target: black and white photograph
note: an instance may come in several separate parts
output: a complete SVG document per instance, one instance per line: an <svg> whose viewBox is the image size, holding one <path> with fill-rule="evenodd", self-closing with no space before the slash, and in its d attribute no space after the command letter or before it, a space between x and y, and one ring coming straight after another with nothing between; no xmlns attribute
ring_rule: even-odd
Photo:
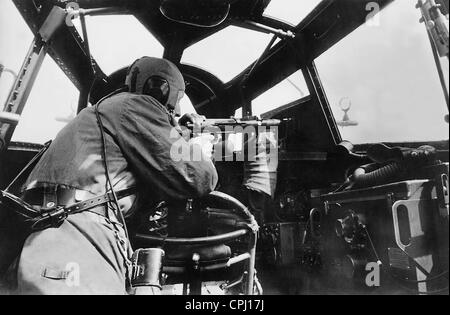
<svg viewBox="0 0 450 315"><path fill-rule="evenodd" d="M0 0L0 296L67 295L160 296L173 312L263 312L282 309L271 297L320 296L449 295L449 0Z"/></svg>

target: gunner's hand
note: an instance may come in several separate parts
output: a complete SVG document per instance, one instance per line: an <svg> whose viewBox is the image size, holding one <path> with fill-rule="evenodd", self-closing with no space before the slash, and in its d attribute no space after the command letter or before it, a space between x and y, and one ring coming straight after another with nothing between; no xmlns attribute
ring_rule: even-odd
<svg viewBox="0 0 450 315"><path fill-rule="evenodd" d="M186 114L182 117L180 118L178 122L180 126L188 127L192 126L195 130L200 130L202 126L206 120L206 117L198 114L192 113L194 114Z"/></svg>
<svg viewBox="0 0 450 315"><path fill-rule="evenodd" d="M208 160L212 160L213 158L214 148L215 142L215 138L213 135L209 134L202 134L190 140L190 144L195 146L195 145L200 147L203 154L203 157L207 158Z"/></svg>

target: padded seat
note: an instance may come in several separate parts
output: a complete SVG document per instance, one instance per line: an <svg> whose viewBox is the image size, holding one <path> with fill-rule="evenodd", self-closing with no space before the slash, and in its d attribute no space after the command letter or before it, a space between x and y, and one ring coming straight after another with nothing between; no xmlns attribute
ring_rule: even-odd
<svg viewBox="0 0 450 315"><path fill-rule="evenodd" d="M166 261L168 264L175 263L192 263L192 259L194 254L198 254L200 257L200 264L204 264L215 263L229 260L231 258L232 252L230 247L222 244L223 245L203 246L172 246L166 249Z"/></svg>

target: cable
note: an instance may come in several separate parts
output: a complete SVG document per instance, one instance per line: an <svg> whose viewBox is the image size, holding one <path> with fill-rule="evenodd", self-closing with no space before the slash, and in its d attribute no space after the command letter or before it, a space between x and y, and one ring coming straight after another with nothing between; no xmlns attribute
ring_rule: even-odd
<svg viewBox="0 0 450 315"><path fill-rule="evenodd" d="M381 266L383 265L381 261L380 257L376 249L372 239L366 225L362 225L362 227L364 230L367 236L373 251L374 255L376 256L377 262L378 265Z"/></svg>
<svg viewBox="0 0 450 315"><path fill-rule="evenodd" d="M99 110L99 106L104 100L117 93L120 89L116 91L105 97L97 103L95 107L95 111L100 130L101 135L102 147L103 148L102 152L105 171L106 178L113 196L118 218L123 226L127 238L129 241L129 235L124 216L120 208L119 202L110 177L109 168L107 160L106 140L104 126L100 116ZM93 83L92 81L91 89L95 82L96 71L90 49L86 20L84 14L80 14L80 18L83 34L84 41L86 52L89 58L90 64L94 78ZM89 102L90 92L87 95L87 102ZM106 192L108 189L106 186ZM107 216L109 216L108 213L107 211Z"/></svg>
<svg viewBox="0 0 450 315"><path fill-rule="evenodd" d="M398 286L407 291L412 292L417 294L428 295L435 295L448 292L449 291L449 287L443 288L438 290L423 292L418 291L420 290L410 288L405 286L406 285L401 284L401 282L407 282L407 280L406 279L402 279L398 277L393 275L392 272L387 272L386 274L397 283ZM421 281L417 281L417 284L424 283L428 282L425 280ZM443 273L443 274L447 273L448 275L448 272Z"/></svg>
<svg viewBox="0 0 450 315"><path fill-rule="evenodd" d="M409 255L406 251L402 250L402 251L416 267L418 269L425 275L427 276L427 279L421 280L416 280L402 279L396 276L389 270L387 273L391 278L398 282L403 282L413 284L427 284L431 282L439 280L443 278L447 275L448 277L449 272L448 270L437 275L431 277L429 273ZM449 287L444 288L439 290L424 292L420 292L414 289L408 288L398 283L399 286L406 290L416 292L420 294L429 295L434 295L447 292L449 291Z"/></svg>
<svg viewBox="0 0 450 315"><path fill-rule="evenodd" d="M414 283L427 283L433 281L438 280L441 278L445 277L445 275L448 275L449 271L442 272L442 273L432 277L430 275L420 264L416 262L414 258L410 256L407 252L401 249L401 250L415 266L418 269L426 276L427 276L427 279L423 280L414 280L402 279L397 279L405 282Z"/></svg>
<svg viewBox="0 0 450 315"><path fill-rule="evenodd" d="M128 231L125 223L125 219L121 211L116 193L110 177L109 168L106 157L107 155L106 144L106 140L104 126L100 115L99 108L100 104L105 100L117 94L128 91L128 87L124 86L120 88L102 98L95 106L95 112L100 131L102 144L102 155L105 172L107 183L110 187L113 195L115 205L116 203L117 211L119 212L118 217L125 230L125 233L128 239ZM108 187L106 187L106 191L108 191Z"/></svg>
<svg viewBox="0 0 450 315"><path fill-rule="evenodd" d="M427 283L438 280L448 275L449 271L446 271L442 273L435 276L431 277L429 273L421 266L408 254L404 251L402 252L413 262L417 269L418 269L427 276L427 279L421 280L415 280L401 279L396 277L391 274L392 277L397 279L398 280L414 284ZM374 244L367 228L368 227L364 225L361 227L363 227L371 245L373 251L378 261L377 262L381 267L382 263L378 254L378 253L375 248Z"/></svg>
<svg viewBox="0 0 450 315"><path fill-rule="evenodd" d="M119 202L112 181L110 177L109 166L108 167L107 157L106 140L104 126L100 116L99 109L100 104L105 98L99 102L95 107L95 111L100 130L102 145L102 155L107 183L108 186L108 183L114 199L114 203L116 207L116 214L118 218L123 226L127 238L129 241L129 234L126 225L125 219L122 212L121 213Z"/></svg>
<svg viewBox="0 0 450 315"><path fill-rule="evenodd" d="M29 175L28 172L37 164L40 159L46 152L49 148L52 142L48 141L44 146L35 156L16 177L9 185L5 190L5 192L9 192L11 189L19 180L20 179L26 175Z"/></svg>
<svg viewBox="0 0 450 315"><path fill-rule="evenodd" d="M449 274L449 271L445 271L440 274L437 275L423 280L416 280L402 279L398 277L392 275L392 277L397 279L397 280L413 284L430 283L428 282L436 281L442 279L447 275Z"/></svg>

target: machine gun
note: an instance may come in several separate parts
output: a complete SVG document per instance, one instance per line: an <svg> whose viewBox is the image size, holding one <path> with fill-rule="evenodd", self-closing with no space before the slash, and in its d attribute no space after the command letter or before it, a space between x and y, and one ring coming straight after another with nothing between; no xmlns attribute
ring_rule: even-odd
<svg viewBox="0 0 450 315"><path fill-rule="evenodd" d="M444 71L440 58L446 57L449 58L449 25L448 12L446 17L442 10L442 4L438 4L436 0L419 0L416 6L416 8L420 9L422 14L421 22L425 23L430 40L439 76L447 105L449 107L449 96L448 85L446 81L444 73L449 71L448 70ZM448 114L445 119L448 123Z"/></svg>
<svg viewBox="0 0 450 315"><path fill-rule="evenodd" d="M424 22L426 25L433 42L438 52L440 57L449 57L449 24L448 17L445 16L441 10L441 5L437 4L435 0L418 0L417 8L421 10L422 15L421 22Z"/></svg>
<svg viewBox="0 0 450 315"><path fill-rule="evenodd" d="M219 143L221 140L225 141L230 135L237 134L252 134L256 136L265 132L278 133L274 128L278 128L284 121L288 121L289 119L284 120L272 119L261 119L257 118L251 119L246 119L231 118L227 119L207 119L202 123L200 127L190 124L187 125L191 136L203 134L204 135L210 134L215 137L215 144Z"/></svg>
<svg viewBox="0 0 450 315"><path fill-rule="evenodd" d="M240 127L244 128L249 127L272 127L279 126L282 122L282 120L272 119L258 119L258 118L247 120L249 119L228 118L230 119L206 119L201 126L201 130L207 130L220 129L226 133L230 133L232 129L230 128ZM191 130L195 128L193 124L189 124L188 127Z"/></svg>

